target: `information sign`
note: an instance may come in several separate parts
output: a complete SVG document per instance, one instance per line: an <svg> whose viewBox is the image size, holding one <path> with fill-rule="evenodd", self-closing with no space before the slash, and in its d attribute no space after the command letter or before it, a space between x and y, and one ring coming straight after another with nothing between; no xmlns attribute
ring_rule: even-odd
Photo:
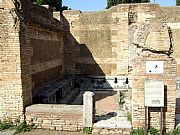
<svg viewBox="0 0 180 135"><path fill-rule="evenodd" d="M149 81L145 81L145 85L144 89L145 91L144 95L145 105L147 107L164 107L164 83L163 81L151 80L147 80Z"/></svg>

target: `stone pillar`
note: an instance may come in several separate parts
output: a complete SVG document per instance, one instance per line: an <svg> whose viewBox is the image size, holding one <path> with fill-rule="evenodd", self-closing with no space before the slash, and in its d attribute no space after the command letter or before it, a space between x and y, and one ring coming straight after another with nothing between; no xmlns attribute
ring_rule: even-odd
<svg viewBox="0 0 180 135"><path fill-rule="evenodd" d="M83 98L83 127L92 127L93 123L93 117L94 113L93 108L93 99L94 93L89 91L88 91L84 93Z"/></svg>

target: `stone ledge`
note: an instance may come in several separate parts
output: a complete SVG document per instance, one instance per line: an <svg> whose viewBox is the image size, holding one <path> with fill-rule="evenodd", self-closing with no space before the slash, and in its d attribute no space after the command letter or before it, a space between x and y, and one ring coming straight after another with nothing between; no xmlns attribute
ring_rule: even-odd
<svg viewBox="0 0 180 135"><path fill-rule="evenodd" d="M26 107L26 112L29 113L33 112L34 114L34 112L39 113L37 112L48 113L64 113L62 112L67 113L82 113L83 111L83 106L81 105L64 105L66 104L61 105L45 104L34 104L36 105L31 105L33 106Z"/></svg>

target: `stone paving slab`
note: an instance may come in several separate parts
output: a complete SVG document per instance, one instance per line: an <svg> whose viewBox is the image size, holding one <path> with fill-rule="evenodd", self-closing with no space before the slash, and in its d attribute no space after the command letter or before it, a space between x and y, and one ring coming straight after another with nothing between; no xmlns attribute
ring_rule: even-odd
<svg viewBox="0 0 180 135"><path fill-rule="evenodd" d="M16 131L12 130L6 130L4 131L0 131L0 135L14 135L14 132Z"/></svg>
<svg viewBox="0 0 180 135"><path fill-rule="evenodd" d="M118 128L124 128L131 129L132 127L131 122L127 121L127 118L125 117L112 117L106 120L101 120L94 124L93 127L98 128L115 128L113 129Z"/></svg>

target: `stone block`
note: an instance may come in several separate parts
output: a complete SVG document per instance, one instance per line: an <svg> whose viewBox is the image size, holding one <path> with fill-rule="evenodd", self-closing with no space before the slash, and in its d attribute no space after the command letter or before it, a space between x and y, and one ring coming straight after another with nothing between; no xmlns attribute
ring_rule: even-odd
<svg viewBox="0 0 180 135"><path fill-rule="evenodd" d="M92 127L93 123L93 116L94 118L93 114L94 116L93 111L93 101L94 103L93 99L94 93L89 91L88 91L84 93L83 98L83 127Z"/></svg>

